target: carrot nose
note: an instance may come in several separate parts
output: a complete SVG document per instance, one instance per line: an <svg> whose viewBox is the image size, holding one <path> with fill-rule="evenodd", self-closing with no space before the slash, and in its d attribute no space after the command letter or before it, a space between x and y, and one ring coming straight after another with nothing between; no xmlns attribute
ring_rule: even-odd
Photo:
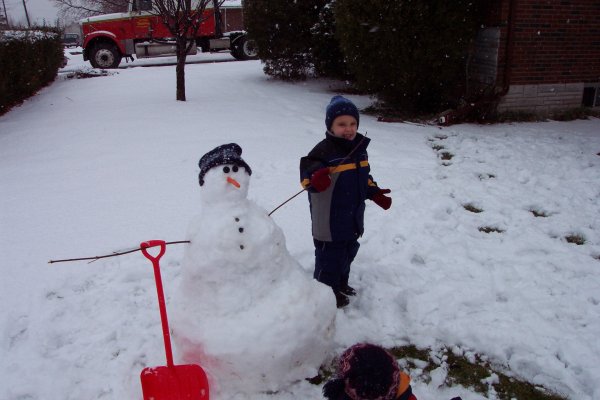
<svg viewBox="0 0 600 400"><path fill-rule="evenodd" d="M231 184L237 188L240 188L240 184L234 179L231 177L227 177L227 182Z"/></svg>

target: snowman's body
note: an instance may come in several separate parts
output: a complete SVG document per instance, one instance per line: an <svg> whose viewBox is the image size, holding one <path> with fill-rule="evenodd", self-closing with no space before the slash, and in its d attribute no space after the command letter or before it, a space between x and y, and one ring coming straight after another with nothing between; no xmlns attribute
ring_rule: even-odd
<svg viewBox="0 0 600 400"><path fill-rule="evenodd" d="M286 250L284 234L264 210L246 198L250 178L243 168L235 169L230 165L215 167L207 172L203 186L201 214L191 223L189 234L190 243L184 256L180 290L173 298L172 316L173 336L181 362L200 364L208 372L213 390L220 392L262 392L279 390L293 382L314 376L328 354L336 310L334 298L329 288L312 279Z"/></svg>

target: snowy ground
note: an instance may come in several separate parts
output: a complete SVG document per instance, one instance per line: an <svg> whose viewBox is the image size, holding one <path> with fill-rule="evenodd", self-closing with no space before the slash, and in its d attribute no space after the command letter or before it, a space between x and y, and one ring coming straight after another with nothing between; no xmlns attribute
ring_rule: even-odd
<svg viewBox="0 0 600 400"><path fill-rule="evenodd" d="M67 79L67 72L36 96L0 118L0 260L2 314L0 318L0 399L141 399L139 373L144 366L165 365L151 266L139 253L87 263L47 264L52 259L99 255L133 247L148 239L182 240L191 217L198 212L197 162L201 155L220 144L237 141L253 171L249 196L268 212L299 190L298 161L323 135L325 106L332 95L328 82L282 83L266 78L258 61L190 64L186 69L188 102L175 102L175 66L120 69L113 75L87 79ZM387 213L370 203L367 208L366 230L350 281L361 292L348 308L337 312L334 354L361 340L387 345L454 346L456 351L481 353L513 374L579 400L600 399L600 150L600 119L582 121L440 127L381 123L363 114L359 129L373 139L369 149L373 175L381 186L392 188L393 206ZM302 194L272 215L286 236L288 249L310 275L313 261L307 200ZM437 388L444 375L443 364L429 383L413 370L413 388L419 399L448 399L459 394L464 400L485 398L465 388ZM184 245L170 246L161 263L167 298L177 288ZM249 397L279 400L320 397L320 388L302 381L275 395ZM230 55L196 55L202 61L224 61ZM81 56L75 55L64 70L82 68ZM368 97L350 96L361 108L370 104ZM583 237L583 246L567 242L569 234ZM463 208L467 203L483 211L476 214ZM454 155L450 160L442 160L443 151ZM494 228L490 234L478 228Z"/></svg>

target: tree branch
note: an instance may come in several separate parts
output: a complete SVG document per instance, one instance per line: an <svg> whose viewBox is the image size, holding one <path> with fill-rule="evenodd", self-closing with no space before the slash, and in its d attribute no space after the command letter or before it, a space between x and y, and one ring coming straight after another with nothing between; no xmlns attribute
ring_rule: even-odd
<svg viewBox="0 0 600 400"><path fill-rule="evenodd" d="M115 252L108 255L96 256L91 257L75 258L68 259L52 260L48 262L49 264L61 262L83 261L84 260L92 260L91 262L95 261L99 259L117 256L123 255L139 251L142 249L140 248L130 250L121 252ZM175 241L171 242L166 242L165 245L175 244L192 243L189 241Z"/></svg>
<svg viewBox="0 0 600 400"><path fill-rule="evenodd" d="M128 5L128 0L53 0L53 3L59 8L60 12L63 16L73 16L79 18L107 13L125 11Z"/></svg>

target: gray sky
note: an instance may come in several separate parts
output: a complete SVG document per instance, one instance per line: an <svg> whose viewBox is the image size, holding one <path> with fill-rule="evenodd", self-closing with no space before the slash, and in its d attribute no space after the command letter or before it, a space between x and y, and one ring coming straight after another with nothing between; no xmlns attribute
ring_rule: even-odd
<svg viewBox="0 0 600 400"><path fill-rule="evenodd" d="M46 25L55 25L58 11L51 0L25 0L25 2L31 23L43 24L44 20L46 21ZM26 19L23 4L23 0L4 0L8 17L11 22L21 23L26 26ZM2 2L0 0L0 7L2 6Z"/></svg>
<svg viewBox="0 0 600 400"><path fill-rule="evenodd" d="M37 24L42 25L45 19L46 25L55 26L58 12L52 0L25 0L30 20L32 24ZM9 21L26 26L26 19L23 4L23 0L4 0ZM241 0L227 0L226 3L232 5L241 5ZM2 7L2 2L0 1L0 7Z"/></svg>

